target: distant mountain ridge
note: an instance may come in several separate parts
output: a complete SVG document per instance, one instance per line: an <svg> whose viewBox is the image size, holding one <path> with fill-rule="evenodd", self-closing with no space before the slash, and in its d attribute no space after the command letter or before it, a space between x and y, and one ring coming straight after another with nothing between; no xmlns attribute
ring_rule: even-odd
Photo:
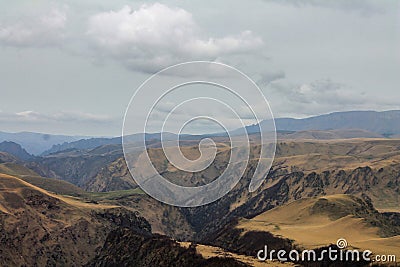
<svg viewBox="0 0 400 267"><path fill-rule="evenodd" d="M295 131L318 130L329 130L352 129L359 129L383 135L387 137L400 134L400 110L393 110L391 111L385 111L381 112L373 111L359 111L337 112L302 119L284 118L279 118L275 119L276 129L279 131ZM246 126L247 133L257 133L259 128L257 125ZM267 122L263 121L261 124Z"/></svg>
<svg viewBox="0 0 400 267"><path fill-rule="evenodd" d="M31 154L38 155L44 151L51 148L53 145L62 143L67 142L71 142L79 140L85 138L84 136L77 136L57 135L40 133L28 132L9 133L0 131L0 142L7 141L11 141L19 144Z"/></svg>
<svg viewBox="0 0 400 267"><path fill-rule="evenodd" d="M122 137L116 137L114 138L95 138L83 139L72 142L65 142L61 144L56 144L54 145L49 149L43 152L42 155L48 155L62 151L68 150L71 149L91 149L105 145L120 144L122 143L121 138Z"/></svg>
<svg viewBox="0 0 400 267"><path fill-rule="evenodd" d="M300 119L288 118L276 118L275 121L277 133L287 132L291 133L305 131L335 131L332 133L297 133L291 136L308 136L313 135L317 136L316 139L320 136L327 136L321 139L331 139L337 136L345 138L384 137L400 137L400 110L393 110L380 112L374 111L357 111L337 112ZM92 149L99 146L106 145L121 144L121 137L92 137L76 136L56 135L37 133L24 132L18 133L10 133L0 132L0 141L12 141L19 144L30 153L36 155L47 155L69 149ZM213 133L215 134L197 135L181 135L180 140L196 140L208 137L227 137L226 133ZM248 134L253 134L259 131L258 125L245 126ZM160 140L160 133L146 134L146 140ZM130 141L140 141L143 137L143 133L129 135ZM229 133L232 135L238 135L243 134L243 129L238 129ZM174 136L174 134L168 132L167 136ZM347 132L338 132L338 130L346 130ZM266 123L266 121L262 121L261 124ZM353 134L348 135L351 131ZM361 134L361 136L356 135Z"/></svg>
<svg viewBox="0 0 400 267"><path fill-rule="evenodd" d="M279 130L276 137L281 140L286 139L304 139L325 140L342 139L365 138L384 138L384 136L380 134L364 130L356 129L343 129L339 130L317 130L295 131L290 131L284 132Z"/></svg>
<svg viewBox="0 0 400 267"><path fill-rule="evenodd" d="M18 144L13 142L7 141L5 141L0 143L0 152L5 152L21 160L26 161L31 160L35 157L34 156L30 154Z"/></svg>
<svg viewBox="0 0 400 267"><path fill-rule="evenodd" d="M42 155L44 156L63 151L76 149L77 150L93 149L101 146L108 145L122 144L122 138L120 137L109 138L103 137L105 138L95 138L83 139L71 142L66 142L59 144L54 145L49 149L43 152ZM161 139L161 133L147 133L145 135L146 141L150 144L155 140L157 141ZM131 142L136 142L141 141L144 137L142 133L138 134L134 134L125 136L123 136ZM170 140L172 138L177 135L169 133L165 133L165 136L166 140ZM182 139L186 137L186 135L181 135Z"/></svg>

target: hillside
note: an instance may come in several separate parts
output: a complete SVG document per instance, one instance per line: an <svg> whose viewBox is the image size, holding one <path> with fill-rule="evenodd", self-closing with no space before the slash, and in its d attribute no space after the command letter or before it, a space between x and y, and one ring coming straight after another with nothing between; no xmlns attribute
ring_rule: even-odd
<svg viewBox="0 0 400 267"><path fill-rule="evenodd" d="M5 141L4 141L0 143L0 152L5 152L11 155L12 155L18 159L26 161L28 160L32 160L34 157L34 156L30 154L18 144L13 142Z"/></svg>
<svg viewBox="0 0 400 267"><path fill-rule="evenodd" d="M130 173L126 165L124 158L119 158L113 162L112 162L99 170L99 172L86 183L83 188L88 191L97 192L103 192L121 190L125 190L129 189L138 188Z"/></svg>
<svg viewBox="0 0 400 267"><path fill-rule="evenodd" d="M18 159L12 155L9 154L5 152L0 152L0 163L14 162L18 162Z"/></svg>
<svg viewBox="0 0 400 267"><path fill-rule="evenodd" d="M80 188L68 182L58 179L41 177L32 170L19 164L11 163L0 164L0 174L9 175L15 177L54 194L60 196L75 199L85 203L93 204L100 203L111 207L119 206L124 207L129 210L138 214L146 219L152 226L154 233L165 234L178 238L184 239L193 236L193 230L179 210L173 207L164 204L157 201L143 193L140 189L123 190L106 192L87 192Z"/></svg>
<svg viewBox="0 0 400 267"><path fill-rule="evenodd" d="M399 260L400 256L400 227L392 224L392 221L376 211L370 203L350 195L331 195L321 197L305 198L286 204L263 213L251 219L241 219L235 227L249 231L266 231L278 236L291 239L300 247L308 249L334 244L338 238L345 238L350 246L359 248L364 250L369 249L378 254L395 254Z"/></svg>
<svg viewBox="0 0 400 267"><path fill-rule="evenodd" d="M108 266L112 265L119 266L123 265L136 266L222 266L249 266L239 261L229 258L209 257L205 258L194 249L183 246L166 236L151 233L151 226L145 219L129 209L110 204L91 202L85 202L80 199L51 193L24 181L16 177L5 174L0 174L0 252L0 266ZM150 208L142 213L152 210L156 214L166 214ZM112 201L111 197L102 200ZM48 181L52 179L42 178Z"/></svg>
<svg viewBox="0 0 400 267"><path fill-rule="evenodd" d="M239 267L250 266L233 258L221 257L211 257L203 258L201 254L198 254L195 248L190 246L186 247L167 237L158 235L143 235L127 229L119 229L110 233L100 253L86 266L163 266L167 267L171 266L192 267L216 267L220 266Z"/></svg>
<svg viewBox="0 0 400 267"><path fill-rule="evenodd" d="M116 145L110 145L86 150L68 150L52 154L41 158L29 166L42 176L58 178L69 182L80 187L84 188L87 182L95 176L106 166L110 164L122 156L122 151L120 146Z"/></svg>
<svg viewBox="0 0 400 267"><path fill-rule="evenodd" d="M2 266L24 266L82 265L95 256L96 252L103 244L108 233L112 230L121 226L122 221L126 227L142 231L150 232L150 227L146 221L125 209L114 206L85 203L72 198L55 195L12 176L0 173L0 251L0 262ZM112 220L108 219L110 217L119 219Z"/></svg>
<svg viewBox="0 0 400 267"><path fill-rule="evenodd" d="M22 165L14 163L4 163L0 165L0 173L5 174L11 175L19 178L24 181L41 188L51 192L63 195L76 196L80 196L82 197L88 195L85 191L78 187L65 181L57 179L49 178L45 178L36 173L32 170Z"/></svg>

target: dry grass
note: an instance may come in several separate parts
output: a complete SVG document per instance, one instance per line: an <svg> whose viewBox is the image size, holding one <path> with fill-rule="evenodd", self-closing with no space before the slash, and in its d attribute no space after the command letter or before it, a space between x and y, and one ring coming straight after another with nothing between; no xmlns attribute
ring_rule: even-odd
<svg viewBox="0 0 400 267"><path fill-rule="evenodd" d="M28 183L21 179L14 176L9 175L0 173L0 179L4 181L2 183L6 185L10 184L14 186L10 187L2 187L0 191L12 192L19 193L23 187L28 187L49 196L58 199L63 202L78 208L95 209L101 209L114 208L118 206L113 205L96 204L92 203L87 203L82 201L78 198L67 196L63 196L51 193L41 188L34 185Z"/></svg>
<svg viewBox="0 0 400 267"><path fill-rule="evenodd" d="M337 169L341 169L345 170L368 166L374 169L378 169L382 167L396 164L400 164L400 140L396 139L347 139L345 140L302 140L278 142L277 147L277 151L274 164L283 167L297 166L298 170L307 172L316 171L321 171Z"/></svg>
<svg viewBox="0 0 400 267"><path fill-rule="evenodd" d="M277 261L270 261L260 262L257 258L228 252L218 247L211 246L199 244L197 244L196 249L197 253L201 254L206 259L213 257L222 257L227 258L225 257L233 258L254 267L261 267L265 266L270 267L283 267L296 266L291 263L285 263ZM190 242L180 242L180 245L187 248L190 244Z"/></svg>
<svg viewBox="0 0 400 267"><path fill-rule="evenodd" d="M250 220L242 219L237 227L245 229L247 231L267 231L279 236L285 237L294 240L298 246L308 249L320 247L335 243L338 238L345 238L351 247L358 248L365 250L368 249L372 251L376 254L395 254L397 259L400 260L400 236L385 238L381 238L378 234L379 229L368 224L363 218L359 218L349 215L333 220L329 210L316 214L310 211L318 199L326 199L330 202L340 202L349 206L353 204L351 199L345 195L335 195L318 198L310 198L298 200L283 206L278 207L259 215Z"/></svg>

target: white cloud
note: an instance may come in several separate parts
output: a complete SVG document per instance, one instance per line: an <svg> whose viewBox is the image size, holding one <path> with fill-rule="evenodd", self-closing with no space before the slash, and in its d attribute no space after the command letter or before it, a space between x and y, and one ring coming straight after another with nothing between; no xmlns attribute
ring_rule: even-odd
<svg viewBox="0 0 400 267"><path fill-rule="evenodd" d="M0 122L52 122L84 122L99 123L108 122L112 120L109 116L99 115L87 113L80 112L76 112L64 111L51 114L45 114L33 111L24 111L15 113L1 112L0 110Z"/></svg>
<svg viewBox="0 0 400 267"><path fill-rule="evenodd" d="M64 31L67 19L66 11L65 8L61 9L53 8L49 12L38 17L34 17L19 21L15 23L7 23L5 24L0 22L0 44L8 46L44 46L56 44L64 38Z"/></svg>
<svg viewBox="0 0 400 267"><path fill-rule="evenodd" d="M117 11L103 12L89 17L87 34L92 40L94 46L104 54L122 62L125 66L138 70L152 72L175 63L191 60L213 60L221 56L237 54L252 53L263 44L262 39L249 31L244 31L238 34L225 36L219 38L205 37L201 30L194 20L192 14L181 8L171 8L162 4L157 3L150 5L143 5L135 11L128 5Z"/></svg>

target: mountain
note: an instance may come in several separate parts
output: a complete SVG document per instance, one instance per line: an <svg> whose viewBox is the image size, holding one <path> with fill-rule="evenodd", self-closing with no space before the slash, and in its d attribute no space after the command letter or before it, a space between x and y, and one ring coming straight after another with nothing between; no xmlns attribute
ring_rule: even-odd
<svg viewBox="0 0 400 267"><path fill-rule="evenodd" d="M275 208L258 215L250 219L240 219L235 227L242 230L242 235L250 231L260 231L269 232L276 236L278 236L292 240L299 246L308 249L320 247L335 243L338 238L345 238L350 246L359 248L363 250L371 249L374 253L379 254L389 253L400 257L400 226L396 226L393 221L377 211L369 200L360 198L350 195L343 195L331 195L309 198L303 198Z"/></svg>
<svg viewBox="0 0 400 267"><path fill-rule="evenodd" d="M217 267L219 266L240 267L250 266L232 258L213 257L206 259L196 252L195 246L183 247L176 241L165 236L146 234L148 235L139 234L134 231L127 229L117 229L109 234L105 243L99 254L86 266L90 267L105 266L153 266L174 267L178 266L185 267Z"/></svg>
<svg viewBox="0 0 400 267"><path fill-rule="evenodd" d="M392 111L385 111L381 112L371 111L360 111L338 112L301 119L285 118L275 118L276 129L279 131L296 131L319 130L359 129L387 136L397 135L400 134L400 110L394 110ZM257 125L246 126L247 133L256 133L260 130Z"/></svg>
<svg viewBox="0 0 400 267"><path fill-rule="evenodd" d="M292 229L298 226L310 230L314 227L332 226L331 236L323 242L313 239L318 247L328 245L336 234L341 234L339 227L341 221L354 228L353 232L362 231L367 240L355 235L349 240L353 245L365 241L373 248L373 239L379 248L390 246L397 248L400 222L399 207L400 139L345 139L324 141L316 140L282 140L278 142L275 161L265 181L257 191L250 193L248 188L256 162L252 160L238 184L224 197L210 204L195 208L182 208L166 205L145 194L132 183L132 189L106 192L86 192L81 189L88 185L101 191L125 189L129 178L120 145L105 145L94 149L62 151L38 159L34 162L39 170L50 170L68 181L40 177L31 165L24 166L14 162L0 164L0 173L13 179L5 180L0 194L0 250L4 251L4 257L0 259L2 265L32 265L34 259L42 265L80 265L102 266L152 262L157 263L162 260L157 255L165 253L165 263L170 262L178 252L184 255L183 260L205 263L218 262L223 265L225 259L214 259L209 262L197 256L192 257L194 251L166 237L181 241L198 243L191 246L206 259L212 257L225 258L229 256L248 265L249 257L254 257L254 250L266 243L272 247L289 249L303 244L302 240L286 229L275 210L281 207L288 216L292 214L293 218L281 217L289 223L293 221ZM148 149L157 169L161 170L166 179L185 185L201 185L215 179L223 169L229 155L226 143L218 143L219 150L216 159L207 169L195 174L190 174L177 170L173 165L166 163L159 147ZM199 153L195 145L182 148L182 153L193 159ZM321 225L313 225L307 218L321 218ZM257 156L258 146L252 145L252 157ZM140 222L141 227L129 227L130 222ZM148 229L146 221L151 226L152 232L143 233L143 229ZM354 223L358 221L365 222L365 228ZM18 262L12 262L11 255L17 255ZM67 181L76 182L81 188L71 185ZM78 261L76 254L78 249L82 255ZM247 228L241 223L252 221ZM257 217L266 214L270 216L265 219ZM82 238L90 242L82 244ZM270 266L278 266L273 261ZM33 192L34 197L26 193ZM26 247L33 247L32 252ZM29 203L35 204L33 209Z"/></svg>
<svg viewBox="0 0 400 267"><path fill-rule="evenodd" d="M287 139L305 139L326 140L341 139L364 138L384 138L383 135L364 130L356 129L343 129L339 130L309 130L292 132L288 132L280 131L277 136L278 140Z"/></svg>
<svg viewBox="0 0 400 267"><path fill-rule="evenodd" d="M122 137L116 137L114 138L95 138L83 139L71 142L66 142L59 144L54 145L49 149L43 152L42 155L46 156L55 153L66 150L82 150L93 149L97 147L108 145L122 144ZM137 142L143 140L144 137L149 144L155 141L159 141L161 138L161 133L148 133L144 134L140 133L138 134L134 134L123 137L130 142ZM164 133L164 137L167 141L174 137L176 138L176 135L169 133Z"/></svg>
<svg viewBox="0 0 400 267"><path fill-rule="evenodd" d="M400 141L389 139L357 139L353 140L307 141L289 140L278 143L275 161L268 176L257 192L249 193L248 187L255 165L252 161L237 186L223 198L204 207L183 209L168 206L158 202L146 195L131 195L113 200L115 204L128 206L137 208L142 216L149 220L162 233L180 239L184 237L190 240L201 240L222 227L235 217L252 217L273 208L301 198L327 195L332 194L350 194L360 197L364 196L369 197L379 211L392 211L399 212L399 173L400 151ZM161 156L161 149L154 148L149 150L150 156L157 158L154 162L156 168L160 168L165 178L173 182L187 186L207 183L215 178L219 172L224 170L224 162L227 157L224 151L219 153L215 161L204 171L194 174L190 174L177 170L172 165L164 164L164 160ZM117 190L119 185L125 190L130 178L126 168L125 162L121 156L99 172L84 188L99 191ZM194 156L195 148L188 147L182 150L184 154L188 151ZM132 179L130 185L135 188L135 184ZM69 161L64 158L58 163ZM164 221L168 220L168 224L159 222ZM75 160L80 162L83 158ZM254 152L259 148L254 147Z"/></svg>
<svg viewBox="0 0 400 267"><path fill-rule="evenodd" d="M35 162L28 166L43 176L57 178L64 180L81 187L84 188L87 182L97 175L100 171L119 158L123 156L121 145L106 145L91 149L82 150L70 149L47 155L40 158Z"/></svg>
<svg viewBox="0 0 400 267"><path fill-rule="evenodd" d="M18 178L24 181L41 188L51 192L63 195L76 196L85 196L86 192L82 189L65 181L57 179L50 178L46 178L42 177L31 169L24 166L19 162L12 162L0 163L0 173L10 175Z"/></svg>
<svg viewBox="0 0 400 267"><path fill-rule="evenodd" d="M4 141L0 143L0 152L5 152L21 160L26 161L31 160L35 157L34 156L30 154L18 144L13 142L8 141Z"/></svg>
<svg viewBox="0 0 400 267"><path fill-rule="evenodd" d="M382 112L368 111L359 111L339 112L302 119L284 118L276 118L275 121L278 134L281 132L291 132L315 130L327 131L334 130L352 130L353 134L344 133L345 138L377 136L393 137L400 136L400 111L395 110ZM36 155L47 155L69 149L91 149L103 145L121 143L121 137L107 138L90 138L83 136L77 136L55 135L29 132L13 133L0 132L0 141L12 141L18 143L30 153ZM207 137L212 137L227 138L226 133L217 133L210 135L181 135L180 139L186 141L195 141ZM148 133L145 138L150 142L160 140L160 133ZM125 136L133 142L140 141L143 137L142 133ZM257 133L258 129L257 125L251 125L246 127L248 134ZM242 134L244 131L239 129L231 132L231 134ZM171 133L166 133L167 140L176 136Z"/></svg>
<svg viewBox="0 0 400 267"><path fill-rule="evenodd" d="M209 235L199 243L222 248L230 252L256 257L258 251L263 249L268 244L268 251L285 250L287 254L292 248L301 251L313 249L317 253L323 248L334 246L339 238L345 239L348 244L348 249L371 250L375 254L400 256L400 227L384 215L376 210L368 199L359 198L351 195L338 194L299 199L279 206L250 218L236 218L219 230ZM343 262L335 264L309 262L305 261L295 266L371 266L366 262ZM325 257L325 261L331 261Z"/></svg>
<svg viewBox="0 0 400 267"><path fill-rule="evenodd" d="M97 251L103 246L107 236L111 231L121 227L132 229L138 232L150 232L150 226L147 221L128 210L120 207L90 203L86 203L75 198L57 195L32 185L16 177L0 173L0 266L82 266L95 256Z"/></svg>
<svg viewBox="0 0 400 267"><path fill-rule="evenodd" d="M39 155L46 150L51 148L53 145L62 143L67 142L71 142L85 138L81 136L75 136L57 135L38 133L28 132L10 133L4 132L0 132L0 142L5 141L11 141L20 144L23 148L27 150L27 152L35 155Z"/></svg>
<svg viewBox="0 0 400 267"><path fill-rule="evenodd" d="M124 158L121 157L116 160L102 167L97 174L87 181L83 187L85 190L95 192L103 192L121 190L133 189L138 187L132 177L126 165Z"/></svg>
<svg viewBox="0 0 400 267"><path fill-rule="evenodd" d="M58 193L52 193L29 183L15 176L4 174L4 171L17 173L24 178L28 175L32 175L32 171L17 165L0 166L0 252L0 266L167 266L201 266L207 267L227 266L249 266L232 258L218 257L205 258L196 252L194 247L181 246L178 242L166 236L152 233L151 226L146 219L140 216L134 205L126 208L113 204L106 204L115 198L121 199L121 194L86 195L90 201L85 201L80 197L69 197L63 188L56 186ZM142 204L142 213L165 217L164 224L173 225L167 219L170 214L171 219L176 218L173 213L166 212L171 207L152 200L156 205L166 207L164 211L146 207ZM41 178L40 184L50 187L53 182L51 178ZM176 228L182 228L182 224L177 221Z"/></svg>
<svg viewBox="0 0 400 267"><path fill-rule="evenodd" d="M122 144L121 137L116 137L114 138L95 138L83 139L72 142L65 142L61 144L56 144L54 145L49 149L43 152L42 155L46 156L55 153L62 151L69 150L78 150L93 149L100 146L106 145L117 144Z"/></svg>

